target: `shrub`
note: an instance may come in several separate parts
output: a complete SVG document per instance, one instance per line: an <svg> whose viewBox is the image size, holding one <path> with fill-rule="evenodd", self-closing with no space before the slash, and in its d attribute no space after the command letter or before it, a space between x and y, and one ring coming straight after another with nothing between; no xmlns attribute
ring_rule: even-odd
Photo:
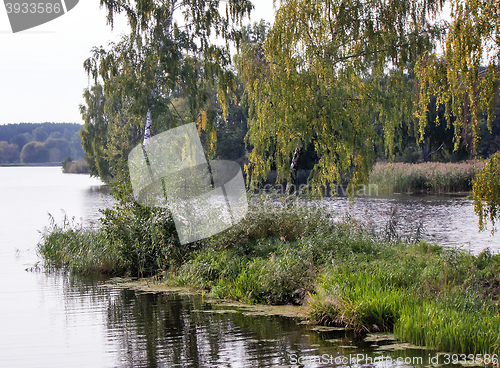
<svg viewBox="0 0 500 368"><path fill-rule="evenodd" d="M102 210L103 216L100 220L101 226L97 228L85 228L66 219L61 226L53 222L49 228L45 229L42 239L38 246L38 252L49 266L66 268L82 273L88 273L98 270L103 272L125 274L139 276L153 275L166 269L173 265L181 264L189 251L197 247L197 243L181 247L175 229L175 224L169 212L165 209L158 208L154 209L142 207L134 203L116 205L111 209Z"/></svg>

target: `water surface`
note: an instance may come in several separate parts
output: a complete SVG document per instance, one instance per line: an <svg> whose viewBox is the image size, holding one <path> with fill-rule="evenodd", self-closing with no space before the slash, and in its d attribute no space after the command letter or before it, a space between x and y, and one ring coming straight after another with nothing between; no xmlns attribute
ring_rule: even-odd
<svg viewBox="0 0 500 368"><path fill-rule="evenodd" d="M478 218L474 212L473 201L462 197L428 196L412 196L398 195L389 198L385 197L356 197L351 204L348 199L344 197L324 199L324 202L340 217L347 215L360 220L372 227L379 232L384 232L387 225L390 221L394 221L397 232L403 237L414 235L417 229L420 228L423 239L448 246L456 246L476 254L488 247L494 252L500 251L500 233L492 235L490 226L488 230L482 232L478 232Z"/></svg>
<svg viewBox="0 0 500 368"><path fill-rule="evenodd" d="M434 353L418 349L398 350L393 341L383 335L369 341L362 341L342 331L317 331L295 319L276 316L257 316L248 309L214 305L199 295L176 293L149 293L125 289L118 282L96 278L73 277L68 275L26 271L39 261L35 251L43 227L49 224L49 213L59 222L67 215L87 224L98 221L98 209L109 206L112 202L99 180L82 175L64 174L56 167L0 167L0 367L51 367L269 367L290 366L313 367L340 366L371 366L397 367L426 365ZM426 198L370 199L362 198L356 200L350 209L352 216L363 217L382 225L389 215L383 215L397 205L400 216L400 225L409 227L413 223L410 217L425 215L425 227L436 240L448 244L458 240L478 251L486 245L498 250L500 239L477 233L470 201ZM350 360L358 354L373 358L383 356L393 359L409 359L408 364L400 363L366 365ZM345 199L331 200L330 205L340 214L349 207ZM420 358L422 363L413 364L415 358Z"/></svg>

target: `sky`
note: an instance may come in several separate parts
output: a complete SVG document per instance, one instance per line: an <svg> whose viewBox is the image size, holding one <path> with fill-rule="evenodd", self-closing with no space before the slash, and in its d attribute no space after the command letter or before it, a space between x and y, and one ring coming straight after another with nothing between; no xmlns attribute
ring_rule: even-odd
<svg viewBox="0 0 500 368"><path fill-rule="evenodd" d="M124 19L117 21L113 32L106 22L106 12L99 7L99 0L80 0L76 7L64 15L52 21L31 29L17 33L12 33L5 6L0 3L0 125L12 123L28 122L33 123L54 122L59 123L66 122L83 124L78 106L84 102L82 95L84 89L90 85L82 64L90 55L90 50L95 46L107 45L109 41L118 40L121 33L128 27ZM252 22L262 19L272 22L274 15L273 2L269 0L254 0L255 9L252 14Z"/></svg>

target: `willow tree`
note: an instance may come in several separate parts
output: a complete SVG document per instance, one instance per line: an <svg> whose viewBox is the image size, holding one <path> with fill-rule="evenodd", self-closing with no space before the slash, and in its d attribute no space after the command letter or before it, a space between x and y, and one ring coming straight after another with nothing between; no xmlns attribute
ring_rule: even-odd
<svg viewBox="0 0 500 368"><path fill-rule="evenodd" d="M227 110L227 104L236 86L230 67L230 44L241 39L240 22L252 9L251 1L245 0L101 0L100 4L108 11L108 22L112 27L117 16L126 16L130 30L117 44L111 43L108 48L97 47L92 50L92 56L83 63L85 68L95 85L85 91L86 104L80 107L85 122L82 137L88 160L102 178L110 182L126 169L126 158L130 150L141 141L146 150L152 129L157 132L189 122L177 110L175 100L182 99L189 110L191 121L198 121L200 129L206 132L209 148L213 150L216 134L212 114L208 114L210 88L217 88L219 101L223 108L223 115ZM126 173L118 178L123 181L127 177Z"/></svg>
<svg viewBox="0 0 500 368"><path fill-rule="evenodd" d="M443 105L446 107L446 117L448 126L455 128L455 150L462 144L468 145L473 156L477 150L479 139L479 124L484 118L491 132L494 113L495 99L498 98L498 84L500 69L500 2L496 0L451 0L451 25L444 44L443 50L440 54L432 53L423 56L416 67L419 81L419 96L417 117L419 118L421 133L425 127L428 102L432 96L437 96L436 109ZM500 206L500 152L496 152L478 175L473 185L475 210L479 218L479 226L482 231L489 219L494 224L500 217L498 210Z"/></svg>
<svg viewBox="0 0 500 368"><path fill-rule="evenodd" d="M274 166L278 173L277 181L287 180L292 185L302 148L312 146L319 159L312 172L310 183L314 185L339 183L346 176L355 184L364 180L372 166L374 157L375 124L382 124L388 155L392 155L397 132L404 122L412 119L412 80L418 56L434 47L434 41L442 35L443 23L431 19L442 9L443 0L421 1L407 0L380 1L376 0L284 0L279 2L275 21L262 47L246 45L238 62L239 72L245 84L250 108L248 143L253 146L247 169L253 180L262 180Z"/></svg>

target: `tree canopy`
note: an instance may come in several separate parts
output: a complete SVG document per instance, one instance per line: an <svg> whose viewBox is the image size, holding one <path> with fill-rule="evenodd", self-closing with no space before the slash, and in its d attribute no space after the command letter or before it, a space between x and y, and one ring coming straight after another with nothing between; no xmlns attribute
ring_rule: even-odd
<svg viewBox="0 0 500 368"><path fill-rule="evenodd" d="M108 12L108 21L112 25L116 16L123 14L128 18L129 32L119 43L110 44L109 48L97 47L92 50L92 56L84 62L85 69L94 80L94 85L85 91L86 104L80 107L85 123L82 138L92 172L109 182L120 175L120 180L126 180L126 176L118 174L126 169L125 160L130 149L139 143L144 131L144 146L152 128L155 133L186 123L184 114L179 112L177 101L182 100L189 112L188 116L191 121L197 121L200 129L205 131L210 156L215 150L216 131L214 123L218 117L207 112L210 108L210 89L216 87L223 114L227 114L227 106L236 86L231 68L230 44L240 42L239 22L253 9L249 0L210 1L190 0L177 1L139 0L132 1L120 0L100 0Z"/></svg>
<svg viewBox="0 0 500 368"><path fill-rule="evenodd" d="M419 94L417 115L422 135L426 124L430 98L437 95L436 109L445 105L447 126L453 126L455 133L455 150L462 144L468 145L473 153L477 152L480 136L479 126L484 120L491 132L498 91L500 71L500 2L496 0L451 0L451 13L452 21L441 53L429 53L422 55L416 67L419 82L418 87ZM474 185L474 199L476 212L479 217L479 226L482 230L489 219L493 224L500 218L498 211L500 192L498 173L500 169L499 153L497 151L476 178Z"/></svg>
<svg viewBox="0 0 500 368"><path fill-rule="evenodd" d="M282 0L275 21L263 45L246 45L238 61L238 69L247 91L250 111L248 143L253 146L247 171L255 181L263 179L274 166L278 172L277 181L287 180L293 183L297 161L303 148L312 145L319 159L313 170L311 184L333 184L348 175L354 184L363 181L373 165L375 126L381 123L389 157L393 154L394 142L403 123L412 119L412 104L414 67L420 55L433 49L436 40L442 36L445 24L432 19L442 8L444 1L425 1L403 0L389 1L367 0Z"/></svg>
<svg viewBox="0 0 500 368"><path fill-rule="evenodd" d="M246 141L251 150L246 167L247 179L261 181L272 169L277 171L277 181L294 184L299 161L305 152L316 160L309 179L313 189L325 184L337 184L347 180L356 185L366 179L375 159L377 146L383 141L384 154L392 159L397 151L401 152L411 136L429 155L451 139L449 132L453 128L453 149L474 155L479 147L480 125L492 129L500 69L499 0L451 0L451 22L440 20L445 0L275 0L277 8L275 22L268 32L263 23L242 33L241 20L253 9L249 0L210 1L190 0L101 0L111 26L117 15L126 15L130 30L119 43L94 48L84 67L95 83L85 91L86 104L80 107L85 121L82 141L92 172L110 183L114 179L126 180L126 158L129 151L142 140L146 150L149 135L192 121L197 122L209 156L216 155L217 126L227 115L229 102L233 100L238 86L231 63L230 43L239 46L236 62L238 76L244 84L249 117ZM493 188L490 176L479 176L478 184ZM438 130L439 137L425 137L426 132Z"/></svg>
<svg viewBox="0 0 500 368"><path fill-rule="evenodd" d="M80 142L79 130L83 127L79 124L67 123L44 123L40 124L30 123L23 123L19 124L10 124L0 126L0 163L4 164L19 163L48 163L61 162L67 155L77 160L82 159L84 154Z"/></svg>

